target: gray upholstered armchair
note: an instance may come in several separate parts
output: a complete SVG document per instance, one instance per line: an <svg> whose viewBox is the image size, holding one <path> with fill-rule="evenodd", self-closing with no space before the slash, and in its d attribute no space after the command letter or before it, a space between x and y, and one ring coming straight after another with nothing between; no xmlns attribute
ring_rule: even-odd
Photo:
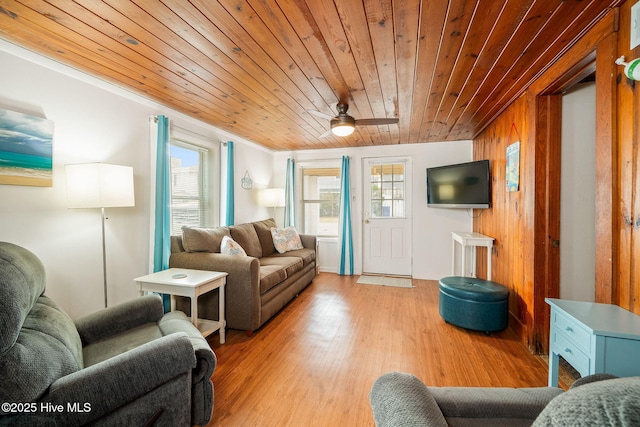
<svg viewBox="0 0 640 427"><path fill-rule="evenodd" d="M383 375L375 381L370 394L370 401L373 411L376 427L463 427L506 426L511 427L532 426L640 426L640 377L619 378L606 374L595 374L577 380L567 392L555 387L513 388L463 387L427 387L414 375L394 372Z"/></svg>
<svg viewBox="0 0 640 427"><path fill-rule="evenodd" d="M45 274L43 265L35 255L24 248L0 241L0 404L0 425L126 425L183 426L208 423L213 407L213 388L211 377L216 365L216 358L208 343L181 311L164 314L161 298L156 295L150 295L99 311L75 322L45 295Z"/></svg>

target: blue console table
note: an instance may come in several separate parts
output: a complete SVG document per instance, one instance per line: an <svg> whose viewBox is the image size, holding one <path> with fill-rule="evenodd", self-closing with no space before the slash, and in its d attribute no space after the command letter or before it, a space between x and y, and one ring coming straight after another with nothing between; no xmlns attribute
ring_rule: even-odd
<svg viewBox="0 0 640 427"><path fill-rule="evenodd" d="M635 376L640 375L640 317L629 311L615 305L546 298L546 303L551 306L549 361L549 386L558 386L559 355L561 356L583 376L598 373L607 373L622 377Z"/></svg>

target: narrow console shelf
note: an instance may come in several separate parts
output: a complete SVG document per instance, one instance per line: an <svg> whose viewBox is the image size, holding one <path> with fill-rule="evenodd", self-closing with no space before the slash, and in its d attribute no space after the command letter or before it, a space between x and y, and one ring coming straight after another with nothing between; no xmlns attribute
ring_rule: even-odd
<svg viewBox="0 0 640 427"><path fill-rule="evenodd" d="M472 264L470 277L475 277L476 277L476 246L487 247L487 280L491 281L491 252L494 239L479 233L471 232L452 232L452 275L456 277L456 242L461 245L461 272L460 276L464 276L469 277L467 274L467 265L466 263L467 247L470 247L471 251L471 262Z"/></svg>

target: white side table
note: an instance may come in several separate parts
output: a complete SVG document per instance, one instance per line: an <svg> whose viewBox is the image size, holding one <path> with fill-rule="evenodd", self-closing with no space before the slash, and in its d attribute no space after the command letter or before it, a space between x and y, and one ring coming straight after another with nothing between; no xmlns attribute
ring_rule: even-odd
<svg viewBox="0 0 640 427"><path fill-rule="evenodd" d="M491 281L491 253L494 239L490 237L474 232L452 232L452 275L456 277L456 242L461 244L461 276L467 276L466 271L466 259L467 247L471 247L472 265L471 277L476 277L476 246L487 247L487 280Z"/></svg>
<svg viewBox="0 0 640 427"><path fill-rule="evenodd" d="M640 353L640 316L615 305L547 298L545 300L551 308L549 357L549 386L555 387L558 383L559 357L561 356L583 376L598 373L607 373L622 377L635 376L640 375L640 365L637 358Z"/></svg>
<svg viewBox="0 0 640 427"><path fill-rule="evenodd" d="M182 296L191 298L191 321L205 337L218 330L220 331L220 343L225 344L225 300L224 291L227 273L201 270L172 268L133 279L138 285L138 289L141 296L146 292L155 292L171 294L171 311L175 310L175 296ZM219 288L219 320L198 319L197 299L200 295Z"/></svg>

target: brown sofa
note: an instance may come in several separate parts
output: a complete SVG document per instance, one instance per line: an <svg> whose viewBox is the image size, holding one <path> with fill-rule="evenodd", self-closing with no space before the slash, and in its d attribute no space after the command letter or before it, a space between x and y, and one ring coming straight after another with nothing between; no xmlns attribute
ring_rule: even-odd
<svg viewBox="0 0 640 427"><path fill-rule="evenodd" d="M276 251L270 229L277 227L273 219L224 227L210 228L196 228L184 227L182 235L171 236L171 253L168 267L228 272L227 283L225 289L225 316L228 328L243 330L250 334L259 328L279 311L310 283L316 274L316 236L300 235L303 248L282 253ZM211 292L199 297L198 302L199 317L213 319L218 319L218 292ZM223 236L229 236L243 248L247 256L222 254L219 249ZM189 301L185 298L178 298L177 308L189 314Z"/></svg>

